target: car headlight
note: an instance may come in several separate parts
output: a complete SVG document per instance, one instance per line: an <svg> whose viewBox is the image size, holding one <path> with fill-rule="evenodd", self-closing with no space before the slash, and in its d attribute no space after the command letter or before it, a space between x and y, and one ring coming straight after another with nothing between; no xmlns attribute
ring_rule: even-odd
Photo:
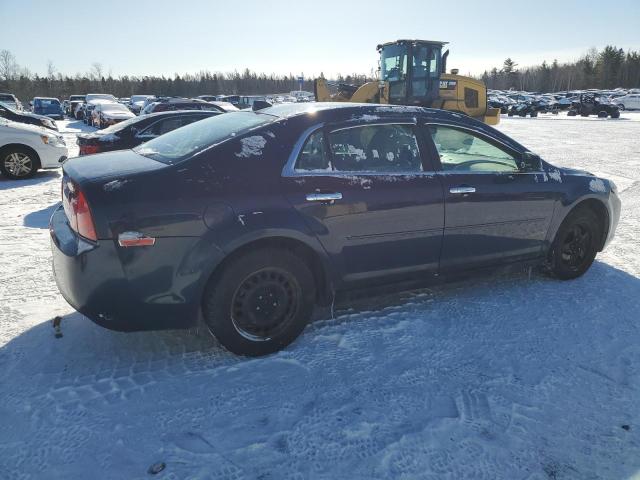
<svg viewBox="0 0 640 480"><path fill-rule="evenodd" d="M66 146L66 145L63 138L58 136L52 135L40 135L41 138L44 144L45 144L56 147L61 147Z"/></svg>

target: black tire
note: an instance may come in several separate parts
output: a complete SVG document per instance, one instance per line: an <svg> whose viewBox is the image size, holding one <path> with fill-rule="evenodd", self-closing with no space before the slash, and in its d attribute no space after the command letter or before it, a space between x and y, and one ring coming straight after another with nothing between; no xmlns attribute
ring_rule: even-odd
<svg viewBox="0 0 640 480"><path fill-rule="evenodd" d="M608 113L605 111L603 110L598 112L598 118L606 118L608 117Z"/></svg>
<svg viewBox="0 0 640 480"><path fill-rule="evenodd" d="M620 111L616 111L611 113L611 118L615 119L620 118Z"/></svg>
<svg viewBox="0 0 640 480"><path fill-rule="evenodd" d="M530 116L532 117L536 117L538 116L538 112L531 112Z"/></svg>
<svg viewBox="0 0 640 480"><path fill-rule="evenodd" d="M597 216L593 211L587 208L581 208L568 215L561 225L557 232L549 253L550 271L556 278L567 280L579 277L587 271L593 262L597 253L602 234L601 225Z"/></svg>
<svg viewBox="0 0 640 480"><path fill-rule="evenodd" d="M583 117L588 117L589 115L589 113L582 113L582 112L579 114Z"/></svg>
<svg viewBox="0 0 640 480"><path fill-rule="evenodd" d="M519 112L519 114L518 115L523 118L526 117L526 112Z"/></svg>
<svg viewBox="0 0 640 480"><path fill-rule="evenodd" d="M35 152L27 148L17 146L0 149L0 170L4 176L10 179L27 179L33 177L38 169L39 165L39 158Z"/></svg>
<svg viewBox="0 0 640 480"><path fill-rule="evenodd" d="M569 110L571 111L568 111L567 116L576 116L577 114L577 112L573 110Z"/></svg>
<svg viewBox="0 0 640 480"><path fill-rule="evenodd" d="M204 320L211 331L224 347L236 354L251 356L261 356L281 350L297 338L310 320L315 306L315 284L312 272L301 258L285 250L273 249L260 249L241 256L225 267L220 274L211 279L205 290L202 303Z"/></svg>
<svg viewBox="0 0 640 480"><path fill-rule="evenodd" d="M514 116L514 112L512 111L508 111L508 116L510 117Z"/></svg>

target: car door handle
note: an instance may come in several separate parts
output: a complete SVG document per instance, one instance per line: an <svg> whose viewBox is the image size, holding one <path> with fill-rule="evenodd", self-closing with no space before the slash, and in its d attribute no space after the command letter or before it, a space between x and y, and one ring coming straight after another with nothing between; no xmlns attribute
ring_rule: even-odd
<svg viewBox="0 0 640 480"><path fill-rule="evenodd" d="M475 187L465 186L460 186L456 187L451 187L450 189L450 193L455 194L462 194L475 193L476 191Z"/></svg>
<svg viewBox="0 0 640 480"><path fill-rule="evenodd" d="M336 200L342 200L342 194L338 192L333 193L314 193L306 195L306 201L323 202L332 202Z"/></svg>

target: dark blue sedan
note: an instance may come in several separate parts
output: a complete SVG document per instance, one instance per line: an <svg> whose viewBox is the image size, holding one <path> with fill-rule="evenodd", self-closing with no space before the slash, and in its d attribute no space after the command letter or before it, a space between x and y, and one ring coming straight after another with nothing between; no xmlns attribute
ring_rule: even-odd
<svg viewBox="0 0 640 480"><path fill-rule="evenodd" d="M240 354L263 355L285 347L302 332L316 305L329 305L337 294L380 285L447 278L478 269L516 263L539 264L556 277L567 280L582 275L614 234L621 208L614 183L584 172L555 168L497 130L459 114L425 108L330 103L281 105L254 112L231 112L182 127L135 148L69 160L63 166L63 205L53 214L50 227L55 275L60 291L72 306L103 327L126 331L191 327L201 316L225 348Z"/></svg>

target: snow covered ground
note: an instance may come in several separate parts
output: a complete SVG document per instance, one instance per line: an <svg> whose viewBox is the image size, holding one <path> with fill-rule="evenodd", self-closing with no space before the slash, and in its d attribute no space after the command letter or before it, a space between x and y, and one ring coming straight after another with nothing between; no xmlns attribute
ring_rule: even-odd
<svg viewBox="0 0 640 480"><path fill-rule="evenodd" d="M525 273L501 276L354 303L313 323L291 347L269 358L245 359L226 353L206 334L193 332L117 333L100 328L73 311L58 294L51 272L47 221L60 196L59 172L44 172L25 182L0 181L0 478L5 479L332 479L640 479L640 113L625 113L619 121L545 116L534 119L503 118L499 128L559 166L578 167L613 178L622 192L623 212L616 238L583 278L567 283ZM71 147L75 149L74 133L83 127L81 122L59 122ZM63 338L56 340L50 319L63 314ZM155 476L146 471L160 461L167 467Z"/></svg>

